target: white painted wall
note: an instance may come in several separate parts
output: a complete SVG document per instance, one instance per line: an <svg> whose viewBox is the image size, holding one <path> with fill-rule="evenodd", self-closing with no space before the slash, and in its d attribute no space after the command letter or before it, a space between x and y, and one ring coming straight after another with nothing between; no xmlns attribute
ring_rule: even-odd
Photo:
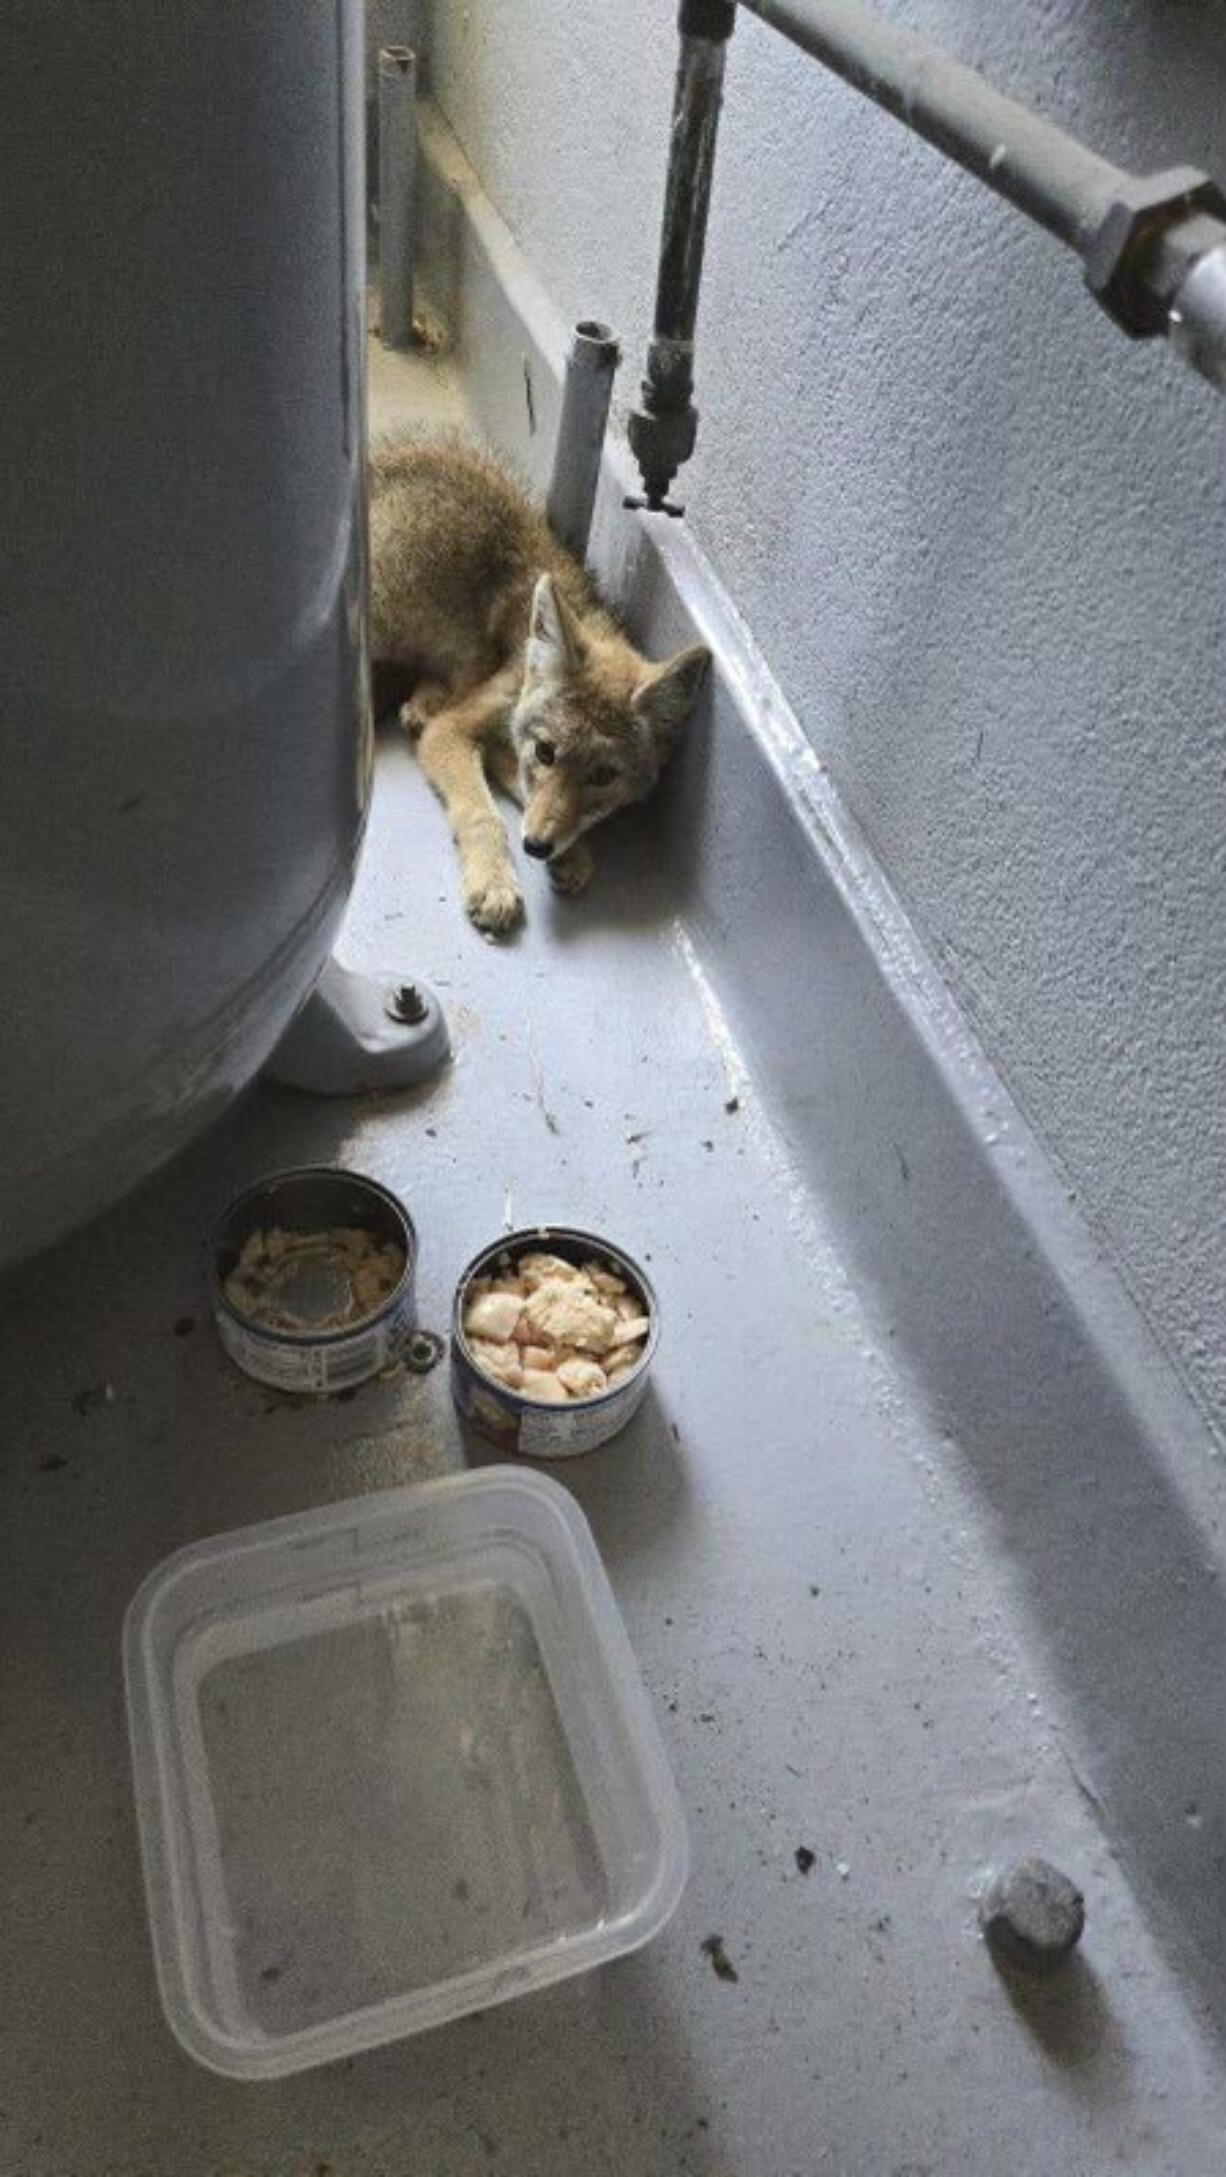
<svg viewBox="0 0 1226 2177"><path fill-rule="evenodd" d="M996 1061L1219 1422L1226 1418L1226 730L1223 689L1226 409L1160 348L1127 344L1080 291L1076 260L747 16L732 43L699 347L701 448L683 486L692 522ZM672 0L438 0L434 29L435 93L483 180L565 314L608 317L625 338L622 401L632 397L649 319L674 49ZM1226 39L1214 0L892 0L891 10L1123 162L1147 169L1186 159L1226 176Z"/></svg>

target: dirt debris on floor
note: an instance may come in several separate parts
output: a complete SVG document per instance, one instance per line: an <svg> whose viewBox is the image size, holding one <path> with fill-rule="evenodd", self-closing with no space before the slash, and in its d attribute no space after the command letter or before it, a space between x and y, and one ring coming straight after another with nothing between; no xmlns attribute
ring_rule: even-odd
<svg viewBox="0 0 1226 2177"><path fill-rule="evenodd" d="M707 1957L717 1978L726 1983L737 1983L739 1979L738 1971L728 1955L722 1936L718 1934L711 1934L704 1939L700 1947L703 1955Z"/></svg>
<svg viewBox="0 0 1226 2177"><path fill-rule="evenodd" d="M73 1409L79 1417L83 1418L104 1407L114 1404L116 1394L113 1384L107 1381L99 1384L84 1387L75 1394L72 1400Z"/></svg>

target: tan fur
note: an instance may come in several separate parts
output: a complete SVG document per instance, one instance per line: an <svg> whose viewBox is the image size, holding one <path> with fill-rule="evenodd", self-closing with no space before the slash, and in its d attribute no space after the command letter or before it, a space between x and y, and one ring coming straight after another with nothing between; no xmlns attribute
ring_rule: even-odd
<svg viewBox="0 0 1226 2177"><path fill-rule="evenodd" d="M400 439L375 448L371 462L371 643L376 662L401 669L414 692L402 716L417 739L419 761L447 811L460 859L465 905L475 924L489 935L505 933L520 919L523 902L505 830L490 791L491 782L524 806L523 838L562 892L579 890L592 873L585 833L598 821L650 793L707 670L708 652L696 646L659 666L644 661L604 610L581 567L557 544L544 519L495 459L463 440Z"/></svg>

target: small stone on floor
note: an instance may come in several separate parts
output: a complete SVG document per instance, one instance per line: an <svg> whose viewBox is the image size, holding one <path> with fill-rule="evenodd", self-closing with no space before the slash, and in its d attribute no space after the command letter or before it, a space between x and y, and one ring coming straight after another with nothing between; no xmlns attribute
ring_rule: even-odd
<svg viewBox="0 0 1226 2177"><path fill-rule="evenodd" d="M1026 1857L1000 1872L992 1881L980 1903L980 1926L992 1950L1010 1963L1036 1973L1050 1973L1066 1960L1080 1940L1085 1920L1084 1900L1077 1886L1052 1863L1037 1857Z"/></svg>

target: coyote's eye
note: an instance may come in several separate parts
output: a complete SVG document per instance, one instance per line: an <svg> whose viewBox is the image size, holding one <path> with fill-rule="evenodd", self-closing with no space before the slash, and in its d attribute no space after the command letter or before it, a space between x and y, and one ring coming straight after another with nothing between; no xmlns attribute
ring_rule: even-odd
<svg viewBox="0 0 1226 2177"><path fill-rule="evenodd" d="M555 760L556 751L553 742L539 738L534 744L534 754L537 761L547 767L552 765Z"/></svg>
<svg viewBox="0 0 1226 2177"><path fill-rule="evenodd" d="M588 775L588 783L595 789L605 789L614 785L617 781L618 773L614 767L606 765L595 769Z"/></svg>

